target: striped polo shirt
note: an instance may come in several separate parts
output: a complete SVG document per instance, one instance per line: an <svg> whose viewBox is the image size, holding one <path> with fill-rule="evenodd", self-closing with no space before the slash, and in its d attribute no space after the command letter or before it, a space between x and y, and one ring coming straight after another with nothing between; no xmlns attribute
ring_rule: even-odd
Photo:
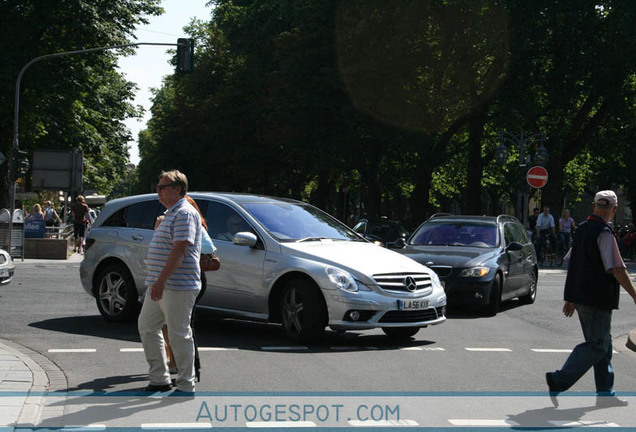
<svg viewBox="0 0 636 432"><path fill-rule="evenodd" d="M190 243L181 264L167 280L165 288L172 290L196 290L201 288L200 271L199 265L202 230L201 218L197 210L188 203L186 199L182 198L167 211L163 220L155 231L149 246L147 264L148 274L144 283L149 286L156 282L166 263L175 241L186 241Z"/></svg>

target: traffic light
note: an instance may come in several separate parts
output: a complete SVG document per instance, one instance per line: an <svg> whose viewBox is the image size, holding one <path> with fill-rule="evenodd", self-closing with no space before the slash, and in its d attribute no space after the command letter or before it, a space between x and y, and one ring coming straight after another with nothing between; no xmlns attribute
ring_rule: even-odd
<svg viewBox="0 0 636 432"><path fill-rule="evenodd" d="M11 157L11 181L15 182L20 178L25 176L29 168L29 162L27 158L27 152L23 150L13 149Z"/></svg>
<svg viewBox="0 0 636 432"><path fill-rule="evenodd" d="M194 66L194 40L189 38L179 38L177 42L177 73L184 74L189 74L193 72Z"/></svg>

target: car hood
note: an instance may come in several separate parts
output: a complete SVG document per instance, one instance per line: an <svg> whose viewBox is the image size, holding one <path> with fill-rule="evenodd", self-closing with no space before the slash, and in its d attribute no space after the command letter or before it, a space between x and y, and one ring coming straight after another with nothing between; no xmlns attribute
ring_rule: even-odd
<svg viewBox="0 0 636 432"><path fill-rule="evenodd" d="M450 246L406 246L405 248L398 250L398 252L424 265L431 266L439 266L437 265L451 266L455 268L464 267L470 267L480 265L493 258L499 255L499 250L496 248L481 248Z"/></svg>
<svg viewBox="0 0 636 432"><path fill-rule="evenodd" d="M405 256L388 249L367 242L337 241L324 240L320 241L297 243L281 243L283 253L289 254L300 258L314 260L356 273L361 273L370 277L375 274L379 274L411 272L431 272L431 270Z"/></svg>

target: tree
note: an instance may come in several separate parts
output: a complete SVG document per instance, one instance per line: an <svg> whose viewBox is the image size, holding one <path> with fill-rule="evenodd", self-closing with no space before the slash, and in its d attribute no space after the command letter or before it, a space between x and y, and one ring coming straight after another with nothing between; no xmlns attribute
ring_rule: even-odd
<svg viewBox="0 0 636 432"><path fill-rule="evenodd" d="M108 189L109 182L124 172L127 150L128 133L123 125L123 119L139 114L129 101L135 88L116 72L116 52L105 52L68 56L44 60L31 66L23 75L20 99L19 127L20 148L30 151L35 148L82 148L87 159L86 185ZM0 31L0 51L5 61L0 73L0 151L9 154L13 140L15 83L19 70L32 59L45 54L128 43L137 24L148 22L145 16L163 13L158 0L125 0L94 3L77 0L16 0L0 2L0 14L3 18L3 25ZM9 194L7 165L0 165L0 207L8 206Z"/></svg>

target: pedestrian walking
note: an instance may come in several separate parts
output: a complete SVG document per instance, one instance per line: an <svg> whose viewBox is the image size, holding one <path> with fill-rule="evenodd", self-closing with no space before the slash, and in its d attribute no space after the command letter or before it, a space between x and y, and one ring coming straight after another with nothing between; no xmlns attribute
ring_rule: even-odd
<svg viewBox="0 0 636 432"><path fill-rule="evenodd" d="M589 369L593 368L597 395L596 405L600 407L605 406L624 406L628 403L617 398L613 389L614 383L614 372L611 362L613 349L611 338L611 322L612 310L618 309L619 299L619 284L625 289L636 303L636 289L628 274L620 253L614 232L608 224L614 217L618 204L616 195L613 191L605 190L597 193L594 198L592 215L579 225L573 235L572 246L566 258L570 260L565 284L563 314L569 318L577 311L585 342L576 346L560 370L546 373L546 379L553 404L558 407L557 395L573 386Z"/></svg>
<svg viewBox="0 0 636 432"><path fill-rule="evenodd" d="M57 212L53 206L51 201L47 200L45 203L44 211L44 220L47 227L51 227L62 222Z"/></svg>
<svg viewBox="0 0 636 432"><path fill-rule="evenodd" d="M144 390L152 392L169 391L172 387L167 361L164 339L162 333L162 327L167 324L169 338L178 371L175 382L177 392L195 393L195 349L190 321L194 304L201 287L201 279L199 266L202 230L201 218L199 212L189 204L185 197L188 186L186 175L176 170L161 173L157 187L158 199L167 209L163 219L155 231L149 246L147 263L148 273L146 280L147 289L138 321L138 328L149 369L150 384Z"/></svg>
<svg viewBox="0 0 636 432"><path fill-rule="evenodd" d="M90 210L82 195L77 195L75 204L71 208L73 217L74 237L74 252L79 253L83 252L84 244L84 239L86 231L86 228L90 221L89 212Z"/></svg>

